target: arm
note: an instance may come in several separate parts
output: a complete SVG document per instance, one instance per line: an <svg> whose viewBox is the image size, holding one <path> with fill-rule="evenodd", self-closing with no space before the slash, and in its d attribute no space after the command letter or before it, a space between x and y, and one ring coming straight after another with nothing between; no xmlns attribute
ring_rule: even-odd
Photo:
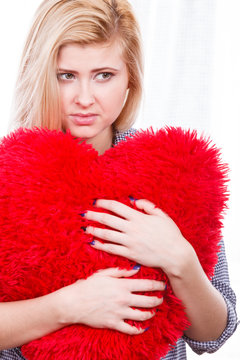
<svg viewBox="0 0 240 360"><path fill-rule="evenodd" d="M100 222L118 231L94 228L89 226L86 231L104 240L111 240L114 244L95 242L94 247L108 252L123 256L147 266L162 268L168 276L175 295L181 299L186 308L187 315L192 325L186 331L187 336L199 341L208 341L217 339L225 329L227 322L227 307L223 297L214 287L206 276L192 247L182 235L174 222L164 213L153 204L145 200L137 200L135 203L137 208L142 210L146 213L139 212L125 205L114 201L104 200L98 200L96 206L109 210L119 216L114 216L97 212L89 211L85 214L87 219Z"/></svg>
<svg viewBox="0 0 240 360"><path fill-rule="evenodd" d="M33 340L59 329L61 327L58 321L58 316L54 302L55 300L55 296L54 293L39 298L28 300L0 303L0 316L1 320L0 325L0 350L19 346Z"/></svg>
<svg viewBox="0 0 240 360"><path fill-rule="evenodd" d="M57 330L68 325L80 323L98 328L111 328L128 334L135 335L143 333L145 329L139 329L126 323L124 319L143 321L149 319L155 315L150 309L162 303L162 299L154 296L150 297L142 295L135 294L135 292L144 291L155 291L164 290L165 285L161 282L141 279L124 279L136 274L140 267L130 270L121 270L117 268L112 268L99 271L85 280L80 280L73 284L65 287L50 294L35 299L4 303L0 303L0 350L19 346ZM149 308L149 311L134 310L132 307L138 307Z"/></svg>
<svg viewBox="0 0 240 360"><path fill-rule="evenodd" d="M228 316L227 323L226 327L220 337L214 341L206 342L198 342L190 339L189 337L185 336L184 339L192 349L194 351L199 354L206 352L212 353L219 349L229 337L233 334L237 327L236 301L236 297L233 290L231 289L230 284L228 273L228 267L225 252L224 243L222 239L220 242L221 249L218 255L218 262L216 265L213 278L212 277L211 283L222 296L224 299L227 306Z"/></svg>
<svg viewBox="0 0 240 360"><path fill-rule="evenodd" d="M178 264L172 271L168 272L168 276L175 295L182 300L184 306L185 306L187 315L191 325L185 332L185 335L192 339L199 341L212 341L217 339L221 334L225 328L227 323L227 307L223 297L212 284L208 279L204 272L192 247L190 246L188 250L187 248L181 262L180 260Z"/></svg>

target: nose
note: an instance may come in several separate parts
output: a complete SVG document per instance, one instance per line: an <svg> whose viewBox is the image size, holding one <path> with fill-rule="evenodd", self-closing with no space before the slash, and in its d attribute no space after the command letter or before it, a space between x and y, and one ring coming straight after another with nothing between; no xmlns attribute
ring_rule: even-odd
<svg viewBox="0 0 240 360"><path fill-rule="evenodd" d="M82 107L86 108L92 105L95 101L95 99L92 87L90 83L86 82L82 82L77 85L76 93L74 98L74 102Z"/></svg>

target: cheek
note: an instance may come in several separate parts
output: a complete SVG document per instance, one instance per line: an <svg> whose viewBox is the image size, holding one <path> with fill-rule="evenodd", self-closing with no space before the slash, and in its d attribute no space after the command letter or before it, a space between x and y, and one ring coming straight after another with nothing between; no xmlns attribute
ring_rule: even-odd
<svg viewBox="0 0 240 360"><path fill-rule="evenodd" d="M60 86L60 99L61 109L63 110L67 110L68 106L71 102L72 94L70 89L66 87L62 87L62 89Z"/></svg>
<svg viewBox="0 0 240 360"><path fill-rule="evenodd" d="M61 109L64 110L66 105L65 93L64 93L63 89L60 88L59 95L60 95L60 99Z"/></svg>
<svg viewBox="0 0 240 360"><path fill-rule="evenodd" d="M118 116L122 109L127 92L127 86L122 87L120 86L115 86L110 89L108 89L105 91L99 92L99 99L103 108L109 112L107 113L117 114L117 116Z"/></svg>

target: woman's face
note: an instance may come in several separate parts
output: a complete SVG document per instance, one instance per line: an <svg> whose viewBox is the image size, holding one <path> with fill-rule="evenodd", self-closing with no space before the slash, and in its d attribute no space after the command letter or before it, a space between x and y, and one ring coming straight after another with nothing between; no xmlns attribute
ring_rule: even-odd
<svg viewBox="0 0 240 360"><path fill-rule="evenodd" d="M57 76L59 84L63 127L65 130L69 129L72 135L87 141L92 144L101 153L111 146L112 136L111 126L119 115L123 107L127 92L128 86L128 73L126 64L123 59L121 49L117 41L111 44L81 45L72 43L62 47L59 51Z"/></svg>

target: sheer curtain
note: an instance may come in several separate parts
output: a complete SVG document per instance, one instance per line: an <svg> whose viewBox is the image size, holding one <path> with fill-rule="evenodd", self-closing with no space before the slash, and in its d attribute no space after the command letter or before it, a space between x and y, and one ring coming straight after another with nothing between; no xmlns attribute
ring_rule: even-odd
<svg viewBox="0 0 240 360"><path fill-rule="evenodd" d="M201 129L209 128L211 112L211 91L212 85L211 78L213 70L213 55L214 33L215 7L214 1L202 0L197 1L181 0L131 0L132 4L136 10L142 29L145 58L145 94L142 111L137 124L140 127L147 127L150 123L157 127L165 125L179 125Z"/></svg>
<svg viewBox="0 0 240 360"><path fill-rule="evenodd" d="M225 217L223 235L225 240L228 257L232 286L240 299L240 281L239 277L240 265L239 215L240 193L240 143L239 139L240 119L240 1L235 0L129 0L134 8L142 29L145 55L145 92L141 110L136 124L137 128L145 128L153 124L155 129L166 125L181 126L187 128L194 128L203 133L210 136L213 140L222 150L224 161L228 162L231 170L229 187L231 194L228 213ZM215 354L211 355L211 359L223 360L240 358L240 352L237 340L239 329L222 349ZM198 357L191 353L189 359ZM240 305L237 312L240 313Z"/></svg>

